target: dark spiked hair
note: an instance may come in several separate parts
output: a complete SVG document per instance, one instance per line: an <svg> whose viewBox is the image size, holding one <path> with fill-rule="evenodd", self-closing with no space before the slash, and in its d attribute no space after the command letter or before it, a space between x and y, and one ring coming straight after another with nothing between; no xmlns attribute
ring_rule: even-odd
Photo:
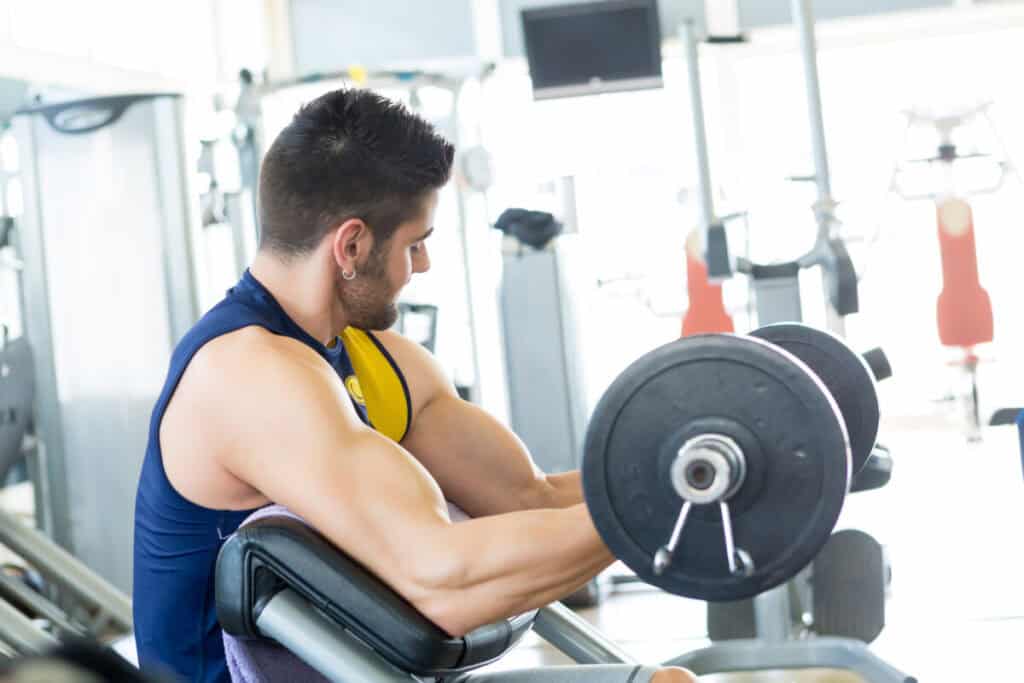
<svg viewBox="0 0 1024 683"><path fill-rule="evenodd" d="M301 107L288 126L277 137L265 155L260 173L259 198L261 229L260 246L287 258L307 254L317 247L328 232L346 220L357 217L367 223L378 245L386 243L400 224L416 217L428 192L443 187L450 175L455 148L428 123L401 104L367 90L341 89L327 93Z"/></svg>

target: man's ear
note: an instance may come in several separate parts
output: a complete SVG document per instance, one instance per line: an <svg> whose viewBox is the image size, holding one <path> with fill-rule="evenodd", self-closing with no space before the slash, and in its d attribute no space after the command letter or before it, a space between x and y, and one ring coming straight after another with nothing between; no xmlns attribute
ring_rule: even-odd
<svg viewBox="0 0 1024 683"><path fill-rule="evenodd" d="M373 248L373 235L363 220L356 218L347 220L338 227L334 234L332 246L332 253L337 264L343 271L350 272L354 271L358 263L362 263Z"/></svg>

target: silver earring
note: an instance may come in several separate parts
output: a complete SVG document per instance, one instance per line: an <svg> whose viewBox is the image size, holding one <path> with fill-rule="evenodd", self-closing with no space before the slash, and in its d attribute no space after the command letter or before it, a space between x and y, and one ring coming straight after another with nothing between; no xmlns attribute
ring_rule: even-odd
<svg viewBox="0 0 1024 683"><path fill-rule="evenodd" d="M355 270L354 270L349 273L343 270L341 274L344 280L349 281L354 280L357 274Z"/></svg>

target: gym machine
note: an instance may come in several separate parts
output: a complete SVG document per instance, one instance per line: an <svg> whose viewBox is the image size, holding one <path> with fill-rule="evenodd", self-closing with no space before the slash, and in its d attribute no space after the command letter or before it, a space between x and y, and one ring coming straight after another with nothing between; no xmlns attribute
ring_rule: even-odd
<svg viewBox="0 0 1024 683"><path fill-rule="evenodd" d="M17 462L26 462L35 495L37 521L52 528L52 516L48 514L52 500L49 462L61 455L42 434L48 393L38 390L41 371L53 368L53 361L36 357L30 342L39 331L39 312L31 307L39 303L33 288L46 278L35 271L38 243L32 242L33 210L38 210L37 197L23 196L38 190L37 168L28 163L35 140L19 135L22 118L37 110L13 108L0 127L0 135L12 135L18 150L18 170L0 169L0 215L4 276L12 275L18 299L15 318L0 327L0 476L4 476ZM130 633L132 624L131 603L126 595L44 534L32 528L10 512L0 511L0 545L23 562L6 566L0 576L0 651L7 657L52 649L60 640L89 638L109 642ZM10 183L16 177L26 189L19 200ZM18 98L25 104L26 87ZM9 324L19 332L11 337Z"/></svg>
<svg viewBox="0 0 1024 683"><path fill-rule="evenodd" d="M988 112L990 103L984 103L955 112L939 114L916 110L908 111L904 147L913 127L933 127L938 139L936 155L927 158L898 163L894 169L889 190L905 200L931 200L935 203L938 242L941 256L943 286L936 303L936 319L940 342L943 346L962 349L963 355L959 365L965 377L967 386L961 397L968 441L980 441L983 421L980 409L977 369L980 359L976 352L976 346L993 341L994 323L991 300L980 279L975 242L973 212L968 200L971 196L993 193L1001 189L1009 177L1018 175L1004 147L997 153L963 153L954 142L954 133L983 119L1001 146L996 127ZM967 184L956 173L962 162L986 165L996 172L991 180L981 186ZM917 168L935 172L927 190L915 189L913 181Z"/></svg>
<svg viewBox="0 0 1024 683"><path fill-rule="evenodd" d="M855 671L870 680L903 681L908 678L874 656L865 647L883 628L887 567L881 546L864 532L850 530L831 535L819 556L788 583L739 602L717 601L708 604L708 631L714 645L671 661L698 671L805 668L814 665ZM830 327L838 336L844 333L844 316L858 311L857 276L845 245L837 233L823 125L810 0L792 0L792 14L800 36L805 75L815 174L801 179L815 182L819 196L813 208L818 227L815 243L808 252L791 263L759 264L729 256L724 223L714 211L700 81L697 44L691 22L683 25L680 32L688 63L698 176L698 195L707 275L713 282L729 277L736 270L750 277L759 325L768 325L751 334L782 344L815 367L803 352L826 347L823 343L808 345L791 323L803 320L798 276L803 268L821 267ZM876 447L878 405L875 398L874 413L862 413L868 404L843 410L843 415L862 415L857 424L847 423L854 459L851 492L880 487L888 481L893 462L884 447ZM860 370L851 364L826 381L842 403L840 386L867 372L882 380L892 372L877 349L865 355ZM858 593L856 601L845 598L859 580L872 589ZM812 634L837 637L803 638Z"/></svg>
<svg viewBox="0 0 1024 683"><path fill-rule="evenodd" d="M399 316L393 329L405 336L415 341L432 353L434 352L436 343L438 307L432 304L422 304L406 302L399 302L398 307Z"/></svg>
<svg viewBox="0 0 1024 683"><path fill-rule="evenodd" d="M795 324L762 328L755 336L709 335L679 339L646 354L621 373L601 399L588 428L582 472L586 504L605 543L642 579L670 592L698 599L734 600L773 590L804 569L828 541L849 489L855 461L864 454L852 451L848 427L865 428L855 410L873 405L877 431L877 401L873 378L864 360L833 335ZM215 571L218 619L231 636L280 644L279 656L296 660L286 665L275 655L275 671L307 666L336 681L412 681L414 676L445 678L491 663L508 651L529 628L579 663L634 663L628 654L558 603L480 628L458 639L447 635L367 571L293 516L267 516L241 528L222 548ZM809 650L806 643L737 643L726 652L719 645L682 656L672 662L706 673L788 665L819 667L841 662L871 681L914 681L842 639L821 638Z"/></svg>
<svg viewBox="0 0 1024 683"><path fill-rule="evenodd" d="M552 184L559 214L521 209L507 209L493 225L504 234L502 245L502 272L499 297L510 427L523 442L539 467L547 474L578 469L581 465L588 410L576 306L571 292L574 275L575 252L571 233L575 232L576 212L573 177L561 177ZM632 577L609 574L595 579L563 601L571 607L588 607L601 603L611 583L632 582ZM538 378L543 378L543 390L538 390Z"/></svg>
<svg viewBox="0 0 1024 683"><path fill-rule="evenodd" d="M756 305L757 319L761 325L779 321L800 321L803 317L799 285L800 270L820 267L827 296L829 329L841 336L844 332L843 316L858 312L857 276L845 245L837 235L838 222L834 214L836 203L832 196L818 81L812 9L809 3L792 0L793 18L800 35L805 74L815 173L810 176L793 178L793 180L814 182L819 193L813 209L818 228L815 242L807 253L792 261L784 263L758 264L743 258L730 258L724 222L714 211L700 82L697 45L692 22L681 26L680 35L687 58L698 175L698 204L703 237L701 241L709 279L715 283L731 277L735 270L749 276Z"/></svg>
<svg viewBox="0 0 1024 683"><path fill-rule="evenodd" d="M572 293L577 260L574 234L577 230L575 179L567 175L546 183L538 197L527 200L542 202L543 212L509 208L493 225L503 232L500 310L510 424L542 470L551 474L580 468L588 412L577 311ZM521 9L520 22L534 100L662 88L661 27L655 0L631 0L627 2L592 2ZM582 31L590 32L592 40L577 40Z"/></svg>
<svg viewBox="0 0 1024 683"><path fill-rule="evenodd" d="M180 95L142 94L96 98L36 106L20 110L11 120L20 156L24 209L16 231L21 261L26 335L35 350L36 433L45 450L46 513L43 528L57 542L124 592L131 585L131 543L134 494L148 434L149 419L173 346L199 316L193 264L193 200L188 186L182 128L183 104Z"/></svg>
<svg viewBox="0 0 1024 683"><path fill-rule="evenodd" d="M572 241L576 214L573 177L562 177L553 184L559 214L521 209L507 209L493 225L502 232L502 274L499 299L511 428L524 443L540 468L548 474L578 469L581 461L588 410L578 332L578 316L572 294L574 254ZM544 378L543 388L539 391L538 378Z"/></svg>
<svg viewBox="0 0 1024 683"><path fill-rule="evenodd" d="M7 511L0 510L0 544L27 564L24 569L15 565L0 571L0 640L12 653L27 654L49 650L62 638L94 638L109 642L130 633L132 629L131 603L128 597L46 536ZM44 454L43 445L32 433L35 387L33 355L25 336L8 341L6 327L0 326L0 412L4 417L0 422L0 462L5 468L25 458L35 465ZM38 473L39 467L30 467L30 471Z"/></svg>

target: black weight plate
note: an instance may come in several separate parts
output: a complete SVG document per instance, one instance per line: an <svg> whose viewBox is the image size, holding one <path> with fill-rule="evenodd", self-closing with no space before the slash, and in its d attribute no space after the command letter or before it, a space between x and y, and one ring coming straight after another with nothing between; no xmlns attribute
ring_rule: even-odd
<svg viewBox="0 0 1024 683"><path fill-rule="evenodd" d="M828 332L797 323L780 323L759 328L750 334L785 349L807 364L826 386L839 407L850 439L853 474L859 473L870 456L878 435L880 415L879 404L873 373L864 358L839 338Z"/></svg>
<svg viewBox="0 0 1024 683"><path fill-rule="evenodd" d="M582 471L585 498L596 527L610 549L645 581L673 593L699 599L718 601L749 598L784 582L810 562L828 538L842 508L850 474L848 442L838 409L822 383L794 356L760 340L730 335L703 335L676 340L639 358L614 381L596 408L588 430ZM671 484L669 469L681 445L697 434L710 432L731 436L744 450L747 468L746 480L729 502L735 545L750 555L755 567L750 576L733 576L728 569L721 516L718 505L694 506L670 565L662 575L654 575L652 564L657 550L668 541L683 502Z"/></svg>

